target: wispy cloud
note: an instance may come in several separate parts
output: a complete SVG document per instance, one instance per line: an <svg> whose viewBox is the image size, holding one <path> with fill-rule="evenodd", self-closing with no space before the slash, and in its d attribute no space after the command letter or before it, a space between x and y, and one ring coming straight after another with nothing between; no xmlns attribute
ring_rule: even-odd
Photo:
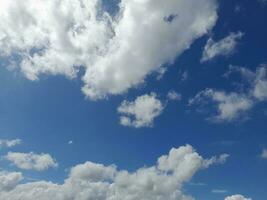
<svg viewBox="0 0 267 200"><path fill-rule="evenodd" d="M237 45L238 40L239 40L243 37L244 33L240 32L236 32L238 33L230 33L230 35L216 42L211 38L209 38L204 48L201 60L201 62L204 62L209 61L219 56L228 56L232 54L234 52Z"/></svg>
<svg viewBox="0 0 267 200"><path fill-rule="evenodd" d="M4 148L6 147L8 148L13 147L22 143L22 140L20 139L15 139L11 140L5 139L0 139L0 148Z"/></svg>

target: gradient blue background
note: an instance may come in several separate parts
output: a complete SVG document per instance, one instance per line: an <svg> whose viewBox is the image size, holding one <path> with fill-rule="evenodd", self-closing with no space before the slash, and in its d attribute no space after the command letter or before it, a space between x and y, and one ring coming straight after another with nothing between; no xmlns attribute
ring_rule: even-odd
<svg viewBox="0 0 267 200"><path fill-rule="evenodd" d="M226 153L231 155L228 161L223 165L215 166L200 172L194 177L191 184L186 185L185 190L197 199L221 200L228 195L239 193L257 200L267 200L267 161L260 158L261 150L267 147L267 110L266 103L259 104L249 112L250 119L242 122L212 124L204 119L208 116L196 112L188 106L188 99L192 97L198 92L208 87L222 89L230 92L235 87L232 82L239 81L234 78L226 79L221 76L227 71L230 64L247 67L253 70L260 64L267 62L267 7L255 0L225 0L220 2L219 15L219 20L211 34L216 41L232 32L243 31L245 35L239 44L237 52L228 58L219 58L207 63L201 64L199 60L208 36L202 38L196 41L188 51L178 58L174 65L169 67L168 71L161 81L156 80L156 74L147 78L147 84L137 89L131 89L126 95L111 97L107 100L95 102L86 100L80 89L83 83L79 79L69 80L60 76L41 76L40 81L32 82L27 80L18 72L14 73L6 69L4 60L0 60L0 138L21 138L24 143L11 150L24 152L49 153L56 158L59 164L58 169L40 173L25 171L26 176L31 178L49 180L61 183L67 176L70 167L88 160L108 165L115 164L121 169L132 171L140 167L153 165L159 156L167 153L173 147L178 147L185 144L191 144L204 157ZM156 92L162 100L171 88L184 95L181 102L170 102L161 116L155 120L154 128L133 129L119 125L119 118L116 109L123 99L133 100L137 96L152 92ZM116 1L105 0L105 8L111 12L116 12ZM185 70L189 72L188 80L181 82L178 74ZM1 168L13 170L14 167L2 160L0 164ZM215 194L210 191L213 189L221 189L229 191L224 194ZM7 150L1 148L0 152L3 156ZM197 186L192 183L206 183L202 186ZM235 10L236 6L240 6L240 11ZM73 141L73 145L68 145L69 140Z"/></svg>

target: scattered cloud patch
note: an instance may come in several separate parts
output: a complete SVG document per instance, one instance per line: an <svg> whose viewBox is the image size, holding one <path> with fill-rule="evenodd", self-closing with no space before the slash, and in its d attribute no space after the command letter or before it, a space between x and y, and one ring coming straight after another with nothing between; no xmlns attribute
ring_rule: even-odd
<svg viewBox="0 0 267 200"><path fill-rule="evenodd" d="M207 103L210 101L214 102L216 105L216 114L208 119L216 122L229 121L227 122L232 121L239 118L241 116L253 106L253 101L251 100L245 95L240 94L236 93L227 93L223 91L218 91L211 89L206 89L206 90L199 92L194 98L190 99L189 104L190 105Z"/></svg>
<svg viewBox="0 0 267 200"><path fill-rule="evenodd" d="M244 35L242 32L238 32L236 33L230 33L230 35L216 42L211 38L209 38L204 48L202 55L201 62L204 62L209 61L219 56L228 56L232 54L235 50L238 42L243 36Z"/></svg>
<svg viewBox="0 0 267 200"><path fill-rule="evenodd" d="M36 154L32 152L28 153L12 152L8 152L8 153L4 158L9 161L11 162L17 167L21 169L28 170L32 170L43 171L48 169L52 167L53 168L57 167L58 165L56 161L48 154Z"/></svg>
<svg viewBox="0 0 267 200"><path fill-rule="evenodd" d="M143 167L131 172L124 170L118 170L115 165L105 166L100 164L89 162L75 166L71 169L68 177L63 184L58 184L44 181L34 182L29 182L21 184L17 184L12 190L6 191L0 191L1 198L8 200L20 200L18 199L29 200L35 199L48 200L52 199L63 200L75 199L84 200L113 200L117 199L142 200L193 200L194 198L189 195L184 193L183 187L198 171L207 168L206 164L208 161L198 154L190 145L186 145L179 148L174 148L166 155L159 157L158 161L154 166L148 167Z"/></svg>
<svg viewBox="0 0 267 200"><path fill-rule="evenodd" d="M222 122L226 121L230 122L241 118L245 116L247 112L260 102L267 101L267 72L266 65L262 64L257 68L255 72L245 68L236 66L230 66L230 69L228 73L226 73L226 77L229 77L231 74L236 72L240 74L246 84L247 84L243 92L235 91L237 92L229 92L221 91L214 89L206 89L200 92L193 98L189 100L189 105L199 105L204 107L208 109L205 105L212 101L215 104L216 114L210 117L211 121Z"/></svg>
<svg viewBox="0 0 267 200"><path fill-rule="evenodd" d="M4 148L7 147L8 148L13 147L17 145L21 144L22 140L20 139L8 140L4 139L0 139L0 148Z"/></svg>
<svg viewBox="0 0 267 200"><path fill-rule="evenodd" d="M189 78L189 74L187 70L182 71L181 69L178 74L179 76L180 82L184 82L185 81Z"/></svg>
<svg viewBox="0 0 267 200"><path fill-rule="evenodd" d="M210 192L217 194L222 194L227 193L227 190L218 189L214 189Z"/></svg>
<svg viewBox="0 0 267 200"><path fill-rule="evenodd" d="M73 141L71 140L67 142L69 143L67 144L72 145L73 143Z"/></svg>
<svg viewBox="0 0 267 200"><path fill-rule="evenodd" d="M218 3L213 0L182 0L156 1L152 0L142 1L134 1L122 0L119 4L119 11L113 16L106 12L101 4L101 0L63 0L59 2L52 0L41 1L31 0L1 0L0 7L0 55L12 63L16 62L16 69L20 71L30 80L38 80L41 74L52 75L63 75L69 78L75 78L82 67L85 72L82 78L84 85L81 89L87 97L94 100L105 98L109 95L117 95L125 92L129 89L143 83L148 75L157 71L165 64L172 64L174 59L188 49L193 42L210 31L216 23Z"/></svg>
<svg viewBox="0 0 267 200"><path fill-rule="evenodd" d="M121 114L120 120L120 124L124 126L129 126L137 128L146 127L152 127L154 122L154 119L160 115L163 111L164 107L163 103L158 99L155 93L150 93L152 94L147 94L140 96L135 99L135 101L128 101L124 100L118 108L118 113Z"/></svg>
<svg viewBox="0 0 267 200"><path fill-rule="evenodd" d="M224 164L226 162L230 155L228 154L223 154L217 157L217 156L212 157L211 159L207 160L204 162L204 166L209 167L210 165L219 164Z"/></svg>
<svg viewBox="0 0 267 200"><path fill-rule="evenodd" d="M167 97L168 100L176 101L180 101L182 99L182 95L173 90L172 90L168 92Z"/></svg>
<svg viewBox="0 0 267 200"><path fill-rule="evenodd" d="M263 149L261 154L261 158L266 159L267 159L267 149Z"/></svg>
<svg viewBox="0 0 267 200"><path fill-rule="evenodd" d="M189 184L193 186L206 186L206 183L198 182L190 182Z"/></svg>
<svg viewBox="0 0 267 200"><path fill-rule="evenodd" d="M233 195L225 198L225 200L253 200L250 198L246 198L242 195L236 194L238 195Z"/></svg>

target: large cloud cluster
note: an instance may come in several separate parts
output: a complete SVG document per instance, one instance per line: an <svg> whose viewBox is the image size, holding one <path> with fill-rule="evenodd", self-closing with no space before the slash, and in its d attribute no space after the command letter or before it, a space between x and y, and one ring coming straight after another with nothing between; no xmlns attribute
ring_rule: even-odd
<svg viewBox="0 0 267 200"><path fill-rule="evenodd" d="M164 64L173 62L176 57L189 48L193 41L207 33L215 24L217 17L217 0L169 0L165 1L159 0L122 0L119 5L119 11L113 16L103 10L100 0L48 0L44 1L38 0L0 0L0 55L9 60L12 65L17 64L17 68L21 70L29 80L35 80L42 74L61 74L71 78L75 77L82 66L86 70L82 79L84 83L83 92L91 99L103 98L110 94L119 94L143 82L148 74L158 71Z"/></svg>
<svg viewBox="0 0 267 200"><path fill-rule="evenodd" d="M168 155L161 156L158 160L157 164L151 167L143 167L133 172L129 172L125 170L119 170L113 165L109 166L88 162L76 166L71 169L69 176L62 184L57 184L50 182L43 181L18 184L21 179L21 175L17 173L0 173L0 198L7 200L31 200L35 199L44 200L49 200L53 199L60 200L156 200L193 200L191 196L184 194L183 189L183 185L190 180L195 173L200 170L208 167L213 164L225 162L226 156L214 157L210 159L203 159L189 144L176 149L172 148Z"/></svg>

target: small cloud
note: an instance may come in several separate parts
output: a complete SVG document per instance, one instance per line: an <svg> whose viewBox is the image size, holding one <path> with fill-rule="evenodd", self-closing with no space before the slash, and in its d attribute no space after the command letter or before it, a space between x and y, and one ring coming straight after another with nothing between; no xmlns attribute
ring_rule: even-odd
<svg viewBox="0 0 267 200"><path fill-rule="evenodd" d="M47 169L52 167L54 168L58 166L57 162L48 154L43 154L45 153L40 154L36 154L32 152L28 153L12 152L8 152L8 153L4 158L7 160L11 162L17 167L21 169L28 170L33 170L42 171L47 170Z"/></svg>
<svg viewBox="0 0 267 200"><path fill-rule="evenodd" d="M183 70L179 71L179 78L181 82L183 82L187 80L189 76L189 75L187 70L183 71L181 71Z"/></svg>
<svg viewBox="0 0 267 200"><path fill-rule="evenodd" d="M168 100L176 101L180 101L182 99L182 95L178 93L173 90L172 90L168 92L167 97Z"/></svg>
<svg viewBox="0 0 267 200"><path fill-rule="evenodd" d="M217 194L222 194L227 193L227 190L218 189L214 189L210 192Z"/></svg>
<svg viewBox="0 0 267 200"><path fill-rule="evenodd" d="M73 141L71 140L69 141L68 142L69 145L73 144Z"/></svg>
<svg viewBox="0 0 267 200"><path fill-rule="evenodd" d="M234 93L236 92L226 93L225 91L221 91L212 89L207 89L200 92L193 98L189 100L189 104L190 106L194 105L198 105L206 108L210 107L210 104L213 103L216 110L216 114L208 118L210 120L214 122L231 122L238 119L242 118L246 112L247 111L251 109L254 104L253 100L251 100L246 94Z"/></svg>
<svg viewBox="0 0 267 200"><path fill-rule="evenodd" d="M244 119L248 119L247 112L251 110L258 103L267 101L267 64L262 64L257 67L255 72L243 67L234 66L230 66L230 70L223 76L228 77L233 73L239 73L246 84L247 83L246 89L243 91L226 92L226 91L207 88L197 93L197 95L189 100L189 106L197 105L205 111L210 111L210 107L215 108L216 112L217 113L208 118L208 119L214 122L231 122Z"/></svg>
<svg viewBox="0 0 267 200"><path fill-rule="evenodd" d="M204 49L201 60L202 63L205 62L209 61L219 56L227 56L231 55L234 51L237 45L238 40L239 40L243 37L244 33L240 32L236 32L238 33L230 33L230 35L216 42L211 38L209 38L204 48Z"/></svg>
<svg viewBox="0 0 267 200"><path fill-rule="evenodd" d="M20 139L7 140L5 139L0 139L0 148L6 148L4 147L10 148L15 146L21 144L22 140Z"/></svg>
<svg viewBox="0 0 267 200"><path fill-rule="evenodd" d="M146 94L138 97L133 101L123 101L119 107L118 106L118 111L121 115L120 120L120 124L124 126L128 126L137 128L146 127L152 127L153 125L154 119L160 115L163 111L164 107L162 103L157 97L155 93L150 93L152 94Z"/></svg>
<svg viewBox="0 0 267 200"><path fill-rule="evenodd" d="M205 186L206 184L207 183L197 182L190 182L189 185L196 186Z"/></svg>
<svg viewBox="0 0 267 200"><path fill-rule="evenodd" d="M263 149L261 154L261 158L266 159L267 159L267 149Z"/></svg>
<svg viewBox="0 0 267 200"><path fill-rule="evenodd" d="M234 7L234 11L237 13L241 12L243 10L243 6L239 4L238 4Z"/></svg>
<svg viewBox="0 0 267 200"><path fill-rule="evenodd" d="M238 194L236 195L234 195L226 197L225 200L253 200L251 198L247 198L242 195Z"/></svg>
<svg viewBox="0 0 267 200"><path fill-rule="evenodd" d="M157 71L158 74L156 78L157 80L161 80L167 71L167 68L165 67L160 67Z"/></svg>
<svg viewBox="0 0 267 200"><path fill-rule="evenodd" d="M215 156L207 160L206 159L203 165L205 167L209 167L210 165L217 164L224 164L230 156L229 154L223 154L219 156Z"/></svg>

